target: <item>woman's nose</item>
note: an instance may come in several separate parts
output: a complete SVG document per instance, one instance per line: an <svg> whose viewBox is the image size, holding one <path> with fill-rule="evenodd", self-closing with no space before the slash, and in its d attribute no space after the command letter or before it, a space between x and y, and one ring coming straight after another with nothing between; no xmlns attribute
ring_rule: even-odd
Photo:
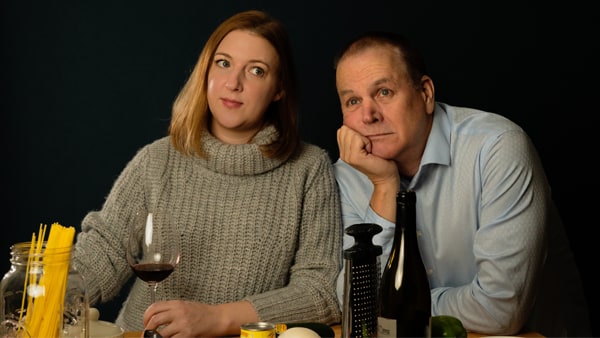
<svg viewBox="0 0 600 338"><path fill-rule="evenodd" d="M242 88L240 77L240 75L236 72L232 72L228 78L225 84L225 88L232 91L240 91Z"/></svg>

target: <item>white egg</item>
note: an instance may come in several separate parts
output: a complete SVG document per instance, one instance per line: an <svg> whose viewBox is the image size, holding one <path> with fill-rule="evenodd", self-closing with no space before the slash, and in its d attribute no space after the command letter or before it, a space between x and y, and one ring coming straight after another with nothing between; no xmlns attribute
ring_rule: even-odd
<svg viewBox="0 0 600 338"><path fill-rule="evenodd" d="M292 327L281 333L278 337L279 338L321 338L316 332L310 329L302 327Z"/></svg>

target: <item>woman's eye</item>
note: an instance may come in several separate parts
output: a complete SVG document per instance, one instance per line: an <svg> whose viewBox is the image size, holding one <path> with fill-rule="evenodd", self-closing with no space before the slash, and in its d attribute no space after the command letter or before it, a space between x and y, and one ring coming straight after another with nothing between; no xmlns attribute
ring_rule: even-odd
<svg viewBox="0 0 600 338"><path fill-rule="evenodd" d="M220 59L222 60L217 60L216 63L219 67L226 68L230 66L230 64L228 60Z"/></svg>
<svg viewBox="0 0 600 338"><path fill-rule="evenodd" d="M258 67L252 67L250 71L253 74L260 77L264 76L265 72L262 68Z"/></svg>

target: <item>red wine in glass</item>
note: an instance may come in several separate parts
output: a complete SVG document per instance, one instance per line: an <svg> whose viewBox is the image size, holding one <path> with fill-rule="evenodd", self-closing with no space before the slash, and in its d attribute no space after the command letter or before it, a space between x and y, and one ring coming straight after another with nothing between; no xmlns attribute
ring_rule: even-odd
<svg viewBox="0 0 600 338"><path fill-rule="evenodd" d="M180 258L179 237L172 216L168 210L154 210L149 212L143 211L137 212L132 219L129 229L129 238L127 244L127 259L128 263L138 278L146 283L150 288L150 299L151 303L155 303L156 291L159 283L171 275L178 264ZM144 330L144 337L149 337L156 338L161 337L156 330Z"/></svg>
<svg viewBox="0 0 600 338"><path fill-rule="evenodd" d="M160 282L165 279L174 271L175 267L173 264L163 263L140 263L132 265L133 272L135 272L136 276L144 281L149 283L153 282L156 283Z"/></svg>
<svg viewBox="0 0 600 338"><path fill-rule="evenodd" d="M142 280L148 284L151 290L150 297L151 304L155 302L156 291L158 284L171 275L178 264L180 259L179 236L172 216L168 210L161 209L148 212L144 211L137 212L132 219L130 227L129 237L127 251L127 259L130 266L138 278Z"/></svg>

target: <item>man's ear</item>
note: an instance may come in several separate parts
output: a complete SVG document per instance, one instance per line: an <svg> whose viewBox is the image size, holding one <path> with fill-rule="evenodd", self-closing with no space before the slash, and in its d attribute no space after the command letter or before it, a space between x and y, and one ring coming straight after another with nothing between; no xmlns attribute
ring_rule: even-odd
<svg viewBox="0 0 600 338"><path fill-rule="evenodd" d="M435 90L433 81L428 75L424 75L421 80L421 87L423 99L426 107L427 113L431 114L434 110L435 106Z"/></svg>

